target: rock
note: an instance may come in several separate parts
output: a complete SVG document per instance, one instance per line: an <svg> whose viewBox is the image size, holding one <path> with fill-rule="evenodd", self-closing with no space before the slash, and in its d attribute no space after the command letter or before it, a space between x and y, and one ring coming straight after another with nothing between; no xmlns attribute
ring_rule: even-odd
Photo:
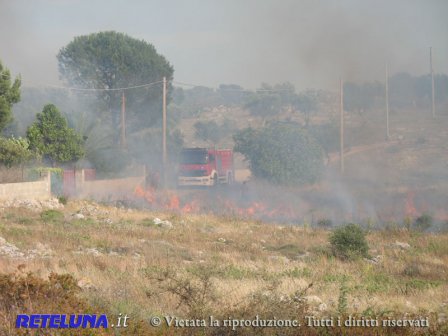
<svg viewBox="0 0 448 336"><path fill-rule="evenodd" d="M170 221L166 220L162 220L158 218L154 218L153 221L154 225L164 228L168 229L172 229L173 228L173 224Z"/></svg>
<svg viewBox="0 0 448 336"><path fill-rule="evenodd" d="M311 296L305 296L305 298L308 303L315 304L319 305L323 303L322 299L317 296L313 295L309 295Z"/></svg>
<svg viewBox="0 0 448 336"><path fill-rule="evenodd" d="M103 254L98 249L94 248L85 248L85 249L81 247L80 246L78 250L73 252L73 253L78 254L90 254L94 256L102 256Z"/></svg>
<svg viewBox="0 0 448 336"><path fill-rule="evenodd" d="M38 242L35 247L35 249L29 250L26 257L28 259L32 259L37 257L44 258L48 258L53 256L54 254L53 250L45 244Z"/></svg>
<svg viewBox="0 0 448 336"><path fill-rule="evenodd" d="M377 256L370 259L366 258L364 258L368 263L375 264L375 265L380 263L382 261L383 257L382 255L377 255Z"/></svg>
<svg viewBox="0 0 448 336"><path fill-rule="evenodd" d="M0 237L0 255L1 255L13 258L20 258L24 257L24 253L20 251L18 247L17 247L13 244L9 243L2 237Z"/></svg>
<svg viewBox="0 0 448 336"><path fill-rule="evenodd" d="M218 237L218 242L222 243L226 243L226 239L221 237L219 239Z"/></svg>
<svg viewBox="0 0 448 336"><path fill-rule="evenodd" d="M393 245L395 247L405 250L409 249L411 247L410 244L404 242L396 241L395 242Z"/></svg>
<svg viewBox="0 0 448 336"><path fill-rule="evenodd" d="M325 311L329 308L328 307L325 303L321 303L320 305L319 303L318 310L321 312Z"/></svg>
<svg viewBox="0 0 448 336"><path fill-rule="evenodd" d="M81 213L77 213L72 216L76 219L85 219L85 216Z"/></svg>
<svg viewBox="0 0 448 336"><path fill-rule="evenodd" d="M94 285L93 284L90 280L91 279L85 278L81 278L77 283L80 288L85 289L94 289Z"/></svg>

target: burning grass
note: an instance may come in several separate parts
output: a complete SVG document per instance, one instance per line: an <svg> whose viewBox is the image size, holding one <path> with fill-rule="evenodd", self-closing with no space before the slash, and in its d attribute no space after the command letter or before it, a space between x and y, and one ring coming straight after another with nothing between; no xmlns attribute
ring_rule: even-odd
<svg viewBox="0 0 448 336"><path fill-rule="evenodd" d="M122 209L82 201L71 201L59 213L47 212L38 213L23 209L6 208L0 217L0 237L23 253L20 257L8 255L0 245L0 268L4 274L16 272L18 266L44 280L52 273L73 275L82 289L77 295L91 307L101 308L112 314L129 314L136 323L155 315L164 316L192 317L210 314L219 317L233 316L250 319L257 315L268 317L287 318L291 316L339 316L342 283L345 289L346 313L359 316L429 316L433 327L442 330L436 319L447 328L443 316L448 313L448 234L442 233L437 235L411 231L401 227L388 231L371 231L367 236L370 259L340 260L332 255L328 239L331 231L309 227L302 222L291 225L274 225L235 216L219 217L214 215ZM410 335L420 330L402 327L396 334ZM301 330L312 335L323 332L322 328L310 328ZM155 224L155 218L170 222L172 227ZM148 328L143 334L159 332L155 329ZM244 334L262 331L245 330ZM391 330L379 330L385 335ZM355 334L356 328L346 330ZM219 330L205 330L211 334Z"/></svg>

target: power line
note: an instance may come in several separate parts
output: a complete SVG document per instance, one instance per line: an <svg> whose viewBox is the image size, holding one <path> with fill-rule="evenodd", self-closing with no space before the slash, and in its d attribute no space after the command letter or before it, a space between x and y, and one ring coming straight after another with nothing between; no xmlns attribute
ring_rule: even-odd
<svg viewBox="0 0 448 336"><path fill-rule="evenodd" d="M149 87L153 86L157 84L163 83L163 80L156 81L154 82L131 86L126 87L114 88L85 88L69 87L57 85L41 83L33 83L32 81L22 80L22 82L30 84L37 84L38 86L52 88L69 90L74 91L121 91L139 88ZM12 79L12 76L7 74L0 73L1 76L3 77Z"/></svg>
<svg viewBox="0 0 448 336"><path fill-rule="evenodd" d="M46 84L40 85L40 86L59 89L63 89L73 91L89 92L106 91L123 91L132 89L150 87L163 82L162 80L154 82L138 85L125 87L115 88L84 88L70 87L54 85ZM26 82L30 83L31 82L25 81Z"/></svg>

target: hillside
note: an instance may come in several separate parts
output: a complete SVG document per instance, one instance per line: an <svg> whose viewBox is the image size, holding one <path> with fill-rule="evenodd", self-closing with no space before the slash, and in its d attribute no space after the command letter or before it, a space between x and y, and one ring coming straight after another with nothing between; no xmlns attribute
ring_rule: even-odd
<svg viewBox="0 0 448 336"><path fill-rule="evenodd" d="M250 319L256 315L280 318L297 318L304 323L305 316L332 317L353 315L381 319L411 317L429 318L432 328L379 328L379 335L393 334L412 335L437 330L448 327L446 318L448 311L448 236L445 232L436 235L406 230L400 223L388 229L368 232L369 258L343 261L333 257L328 241L330 232L325 229L311 228L305 222L297 222L292 225L271 225L245 218L173 213L157 213L143 210L120 208L84 201L70 201L66 206L49 201L41 206L39 202L18 202L1 207L0 224L0 269L5 273L25 274L31 272L44 279L52 272L72 274L83 291L78 295L97 311L105 311L112 316L122 313L131 317L129 324L136 330L127 330L132 335L145 330L144 334L159 334L160 328L148 327L148 317L169 315L188 318L212 315L218 318L237 317ZM6 317L1 334L14 319L7 318L13 312L2 310L0 314ZM321 333L324 328L304 327L303 335ZM346 328L349 336L364 329L363 335L375 329ZM238 329L238 333L261 332L261 329ZM192 332L188 328L171 330L176 334ZM340 329L328 328L331 335L340 333ZM205 328L206 334L213 334L213 328ZM222 328L221 333L228 333L230 329ZM173 334L163 325L166 334Z"/></svg>

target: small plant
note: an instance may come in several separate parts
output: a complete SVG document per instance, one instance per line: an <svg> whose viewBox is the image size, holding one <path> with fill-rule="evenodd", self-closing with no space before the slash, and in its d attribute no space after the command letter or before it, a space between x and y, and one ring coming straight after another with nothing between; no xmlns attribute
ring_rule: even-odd
<svg viewBox="0 0 448 336"><path fill-rule="evenodd" d="M410 231L411 229L412 224L412 220L410 216L406 216L403 221L403 225L406 229L406 230Z"/></svg>
<svg viewBox="0 0 448 336"><path fill-rule="evenodd" d="M331 219L326 218L322 218L317 221L317 227L324 228L328 228L332 227L333 224Z"/></svg>
<svg viewBox="0 0 448 336"><path fill-rule="evenodd" d="M333 250L334 255L342 259L353 259L359 257L368 257L368 251L369 247L365 238L365 233L358 225L350 223L335 230L329 239Z"/></svg>
<svg viewBox="0 0 448 336"><path fill-rule="evenodd" d="M421 273L419 266L415 264L407 264L402 273L404 275L410 277L416 277L422 274Z"/></svg>
<svg viewBox="0 0 448 336"><path fill-rule="evenodd" d="M340 315L344 315L347 313L347 309L348 305L347 300L348 292L348 288L345 281L342 281L339 289L338 306L337 310Z"/></svg>
<svg viewBox="0 0 448 336"><path fill-rule="evenodd" d="M426 213L425 213L418 217L417 217L414 223L414 228L418 231L425 231L429 229L432 226L433 220L432 216Z"/></svg>
<svg viewBox="0 0 448 336"><path fill-rule="evenodd" d="M52 223L63 220L64 216L65 215L61 212L57 210L49 209L51 210L46 210L42 212L40 216L43 221L47 223Z"/></svg>
<svg viewBox="0 0 448 336"><path fill-rule="evenodd" d="M64 195L62 195L58 197L59 204L60 203L64 205L66 205L68 201L68 197Z"/></svg>

